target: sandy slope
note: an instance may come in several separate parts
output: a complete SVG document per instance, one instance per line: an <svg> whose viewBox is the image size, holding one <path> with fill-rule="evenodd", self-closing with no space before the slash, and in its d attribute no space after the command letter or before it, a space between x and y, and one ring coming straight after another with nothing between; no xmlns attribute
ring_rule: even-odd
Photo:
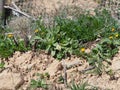
<svg viewBox="0 0 120 90"><path fill-rule="evenodd" d="M98 4L94 2L92 1L94 0L48 0L50 1L46 0L33 0L29 1L25 0L27 1L21 4L19 3L18 2L18 6L21 7L21 8L23 11L28 12L32 15L37 16L44 15L45 13L49 14L53 14L57 13L62 9L66 7L73 6L79 7L85 10L89 10L93 11L95 7L97 7Z"/></svg>
<svg viewBox="0 0 120 90"><path fill-rule="evenodd" d="M69 67L71 67L67 69L67 79L69 86L72 81L78 83L82 81L87 81L90 85L101 88L98 90L104 90L108 89L113 90L119 90L120 82L120 67L119 62L120 64L120 57L119 59L120 53L120 52L115 56L111 62L112 62L112 66L108 67L112 69L114 73L114 77L112 81L111 78L111 77L105 73L104 73L100 76L92 74L90 74L80 73L80 71L84 70L84 69L89 67L88 63L84 60L81 60L81 59L74 56L73 56L70 58L65 59L65 63L63 59L63 61L59 61L44 53L45 52L35 53L30 51L25 53L16 52L12 57L5 61L5 67L3 71L1 71L0 76L1 81L0 85L0 89L7 88L5 89L9 89L18 88L16 89L21 88L18 90L27 90L27 89L30 85L31 78L32 79L38 79L37 73L42 74L49 73L50 77L48 78L46 78L47 83L49 84L53 84L53 86L52 87L57 85L57 87L64 87L64 85L58 81L60 76L64 76L63 67L64 63ZM55 89L51 89L49 90L53 90ZM78 63L77 64L77 65L74 64ZM69 66L73 65L72 66L72 67ZM66 90L65 87L64 90Z"/></svg>

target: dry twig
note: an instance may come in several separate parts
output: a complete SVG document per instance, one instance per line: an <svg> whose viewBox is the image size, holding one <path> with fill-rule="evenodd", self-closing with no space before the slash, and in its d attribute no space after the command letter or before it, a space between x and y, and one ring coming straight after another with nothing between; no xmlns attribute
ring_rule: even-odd
<svg viewBox="0 0 120 90"><path fill-rule="evenodd" d="M67 71L67 64L66 66L65 61L63 61L63 65L64 69L63 67L64 77L64 85L67 89L67 74L66 69Z"/></svg>
<svg viewBox="0 0 120 90"><path fill-rule="evenodd" d="M24 12L21 11L17 9L15 9L12 7L8 6L4 6L4 8L10 9L19 13L27 17L28 18L35 20L37 20Z"/></svg>

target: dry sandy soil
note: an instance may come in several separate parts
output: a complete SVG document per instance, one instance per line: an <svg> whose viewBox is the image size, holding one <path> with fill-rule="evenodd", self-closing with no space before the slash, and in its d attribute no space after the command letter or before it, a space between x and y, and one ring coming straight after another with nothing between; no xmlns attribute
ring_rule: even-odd
<svg viewBox="0 0 120 90"><path fill-rule="evenodd" d="M25 53L15 52L13 56L14 57L12 57L5 61L5 68L0 70L0 78L1 82L0 85L0 90L29 90L28 87L29 89L31 79L35 79L36 80L40 77L36 75L38 74L36 73L42 74L49 73L50 77L48 78L46 78L47 84L51 84L53 86L48 90L60 90L58 89L54 89L54 87L56 87L63 88L62 90L70 90L69 88L67 89L63 86L65 85L59 81L59 77L62 76L64 76L64 71L63 67L65 63L67 67L66 73L67 71L67 81L69 86L72 82L73 81L76 83L84 82L87 81L90 85L100 88L97 90L109 90L107 89L114 90L119 90L120 86L120 63L120 52L117 54L116 55L111 62L112 64L113 65L109 66L109 69L113 70L114 74L114 78L112 80L109 74L103 73L101 76L89 73L83 73L82 71L89 67L88 62L87 64L86 60L81 59L74 56L71 57L61 61L59 61L48 55L43 51L39 52L35 52L29 51ZM37 90L41 90L39 87Z"/></svg>
<svg viewBox="0 0 120 90"><path fill-rule="evenodd" d="M93 12L93 11L97 6L98 4L94 2L92 1L94 0L48 0L50 1L46 0L32 0L30 1L26 0L26 2L22 3L18 3L18 6L24 11L28 13L28 11L31 15L37 17L35 16L39 16L43 15L42 16L47 14L51 15L49 14L53 15L54 14L59 14L59 12L60 12L64 9L69 7L69 11L70 9L70 7L77 7L81 8L85 10L89 10L89 11Z"/></svg>

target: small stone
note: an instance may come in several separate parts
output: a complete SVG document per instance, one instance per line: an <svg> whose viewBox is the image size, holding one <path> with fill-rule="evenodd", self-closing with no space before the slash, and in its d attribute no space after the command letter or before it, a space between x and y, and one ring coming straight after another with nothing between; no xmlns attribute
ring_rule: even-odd
<svg viewBox="0 0 120 90"><path fill-rule="evenodd" d="M32 76L33 77L37 74L33 73Z"/></svg>
<svg viewBox="0 0 120 90"><path fill-rule="evenodd" d="M69 73L76 72L76 68L72 68L68 70L67 69L67 73ZM78 70L78 69L77 68L77 70Z"/></svg>
<svg viewBox="0 0 120 90"><path fill-rule="evenodd" d="M69 84L70 83L73 81L70 79L67 80Z"/></svg>
<svg viewBox="0 0 120 90"><path fill-rule="evenodd" d="M111 65L112 70L114 70L115 71L120 69L120 60L119 59L117 60L113 60L112 63L112 67Z"/></svg>
<svg viewBox="0 0 120 90"><path fill-rule="evenodd" d="M46 70L46 66L43 65L42 70Z"/></svg>
<svg viewBox="0 0 120 90"><path fill-rule="evenodd" d="M55 74L58 75L62 74L61 73L61 71L59 71Z"/></svg>
<svg viewBox="0 0 120 90"><path fill-rule="evenodd" d="M24 83L24 79L22 77L20 73L17 73L9 72L6 70L5 70L1 73L0 74L0 90L18 90L19 87Z"/></svg>
<svg viewBox="0 0 120 90"><path fill-rule="evenodd" d="M49 78L54 79L55 76L54 75Z"/></svg>
<svg viewBox="0 0 120 90"><path fill-rule="evenodd" d="M18 73L19 71L15 68L13 68L12 71L14 73Z"/></svg>
<svg viewBox="0 0 120 90"><path fill-rule="evenodd" d="M53 59L50 59L50 63L54 62L53 61Z"/></svg>
<svg viewBox="0 0 120 90"><path fill-rule="evenodd" d="M91 51L89 48L85 50L85 53L90 53Z"/></svg>
<svg viewBox="0 0 120 90"><path fill-rule="evenodd" d="M27 69L29 70L30 69L35 66L35 63L28 65Z"/></svg>
<svg viewBox="0 0 120 90"><path fill-rule="evenodd" d="M63 70L63 66L61 63L59 65L58 63L57 70Z"/></svg>
<svg viewBox="0 0 120 90"><path fill-rule="evenodd" d="M42 60L40 60L39 63L42 63Z"/></svg>

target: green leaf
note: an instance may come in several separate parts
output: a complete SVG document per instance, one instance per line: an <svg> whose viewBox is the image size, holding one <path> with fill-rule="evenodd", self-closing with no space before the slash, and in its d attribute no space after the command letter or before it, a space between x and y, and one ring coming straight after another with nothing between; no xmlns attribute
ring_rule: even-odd
<svg viewBox="0 0 120 90"><path fill-rule="evenodd" d="M111 44L111 40L107 38L103 39L102 39L100 44L105 44L103 43Z"/></svg>
<svg viewBox="0 0 120 90"><path fill-rule="evenodd" d="M57 43L53 44L54 47L55 45L55 49L61 51L61 46Z"/></svg>
<svg viewBox="0 0 120 90"><path fill-rule="evenodd" d="M51 55L54 56L55 56L56 52L57 51L51 51Z"/></svg>
<svg viewBox="0 0 120 90"><path fill-rule="evenodd" d="M32 85L35 85L36 84L36 80L32 79L31 82Z"/></svg>
<svg viewBox="0 0 120 90"><path fill-rule="evenodd" d="M65 54L62 52L57 53L57 56L56 56L58 60L61 60Z"/></svg>
<svg viewBox="0 0 120 90"><path fill-rule="evenodd" d="M102 51L103 50L101 46L102 45L97 44L96 47L98 50Z"/></svg>
<svg viewBox="0 0 120 90"><path fill-rule="evenodd" d="M5 63L3 62L0 63L0 68L4 68Z"/></svg>

